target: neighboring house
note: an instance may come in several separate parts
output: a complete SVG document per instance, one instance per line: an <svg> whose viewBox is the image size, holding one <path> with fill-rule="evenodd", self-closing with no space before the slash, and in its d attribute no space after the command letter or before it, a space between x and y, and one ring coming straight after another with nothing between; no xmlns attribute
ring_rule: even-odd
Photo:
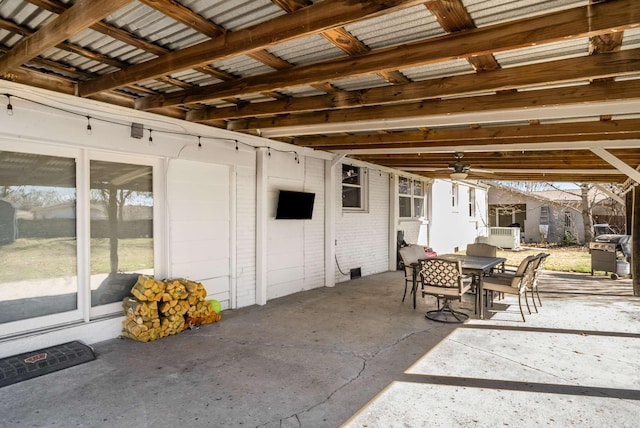
<svg viewBox="0 0 640 428"><path fill-rule="evenodd" d="M584 225L581 208L581 189L526 192L504 186L492 186L489 191L489 226L507 227L518 223L521 230L521 240L526 243L555 242L574 239L581 243L585 243L584 232ZM603 193L592 189L589 198L594 201L593 212L593 224L601 222L624 225L624 217L617 213L624 213L624 208Z"/></svg>
<svg viewBox="0 0 640 428"><path fill-rule="evenodd" d="M36 220L45 219L72 219L76 218L76 201L70 202L63 202L52 205L33 208L30 210L33 214L31 218ZM130 220L150 220L153 218L152 213L152 206L134 205L124 205L122 212L123 217L121 220L127 221ZM90 205L91 220L104 220L108 219L107 208L103 202L96 201L92 201Z"/></svg>
<svg viewBox="0 0 640 428"><path fill-rule="evenodd" d="M349 279L353 270L364 276L397 269L397 233L403 230L406 241L432 247L438 253L452 252L475 240L487 220L487 187L473 182L428 179L421 176L325 152L167 118L158 123L154 114L117 108L70 96L64 98L66 107L83 111L60 121L60 113L44 104L24 104L17 95L35 97L34 92L45 96L49 93L31 88L28 94L9 82L0 82L6 92L16 95L13 108L21 112L4 121L0 133L0 176L11 186L42 186L63 196L74 190L78 204L63 204L33 211L31 221L67 223L77 246L66 261L71 268L65 273L29 281L30 286L55 296L64 293L68 306L57 307L58 299L28 299L19 317L0 321L1 357L76 339L91 343L116 337L121 333L122 301L102 302L89 299L93 279L90 246L97 225L107 218L104 205L89 203L92 173L101 174L105 182L148 193L149 205L124 207L124 220L136 220L149 226L154 265L143 270L160 278L184 277L204 283L209 298L220 301L223 309L266 304L269 300L308 289L330 286ZM312 219L305 220L279 220L275 214L280 189L315 193ZM128 119L154 126L152 145L130 136ZM110 117L119 112L124 124L117 121L101 121L90 136L84 132L87 117ZM135 253L117 252L118 264L135 261ZM36 315L34 308L39 300L47 316ZM55 258L43 258L40 264L57 263ZM194 135L202 136L202 146L194 142ZM11 250L11 244L3 246L3 251ZM13 303L0 300L0 305Z"/></svg>

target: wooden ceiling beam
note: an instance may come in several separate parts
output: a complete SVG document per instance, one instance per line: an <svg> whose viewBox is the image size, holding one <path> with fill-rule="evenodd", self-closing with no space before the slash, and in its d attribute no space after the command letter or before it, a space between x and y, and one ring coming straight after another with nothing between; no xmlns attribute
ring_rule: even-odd
<svg viewBox="0 0 640 428"><path fill-rule="evenodd" d="M414 82L395 87L388 86L356 91L343 92L338 94L291 98L275 101L259 103L250 103L237 107L211 108L194 112L187 120L199 122L292 113L315 112L323 110L358 107L429 99L511 89L516 89L545 84L555 84L609 77L616 77L640 73L640 48L603 55L581 57L530 65L515 67L470 75L462 75Z"/></svg>
<svg viewBox="0 0 640 428"><path fill-rule="evenodd" d="M506 142L510 141L571 141L607 139L626 139L635 138L640 139L640 119L626 119L624 120L596 121L588 121L565 123L467 128L461 129L431 129L425 132L418 132L412 131L381 134L376 132L358 135L350 135L318 137L296 137L290 142L293 144L318 149L331 150L353 148L363 148L371 146L398 145L410 144L416 147L422 145L441 144L446 142L467 144L476 142L480 144L502 140Z"/></svg>
<svg viewBox="0 0 640 428"><path fill-rule="evenodd" d="M290 40L314 34L349 23L396 9L405 8L422 2L418 0L390 0L382 2L355 2L351 0L325 0L298 11L278 17L266 22L223 35L130 67L124 70L120 70L89 82L82 83L79 87L79 94L83 96L135 82L150 79L162 75L249 53ZM259 90L254 93L263 92Z"/></svg>
<svg viewBox="0 0 640 428"><path fill-rule="evenodd" d="M324 81L339 77L341 78L433 63L542 44L623 30L640 25L640 3L632 0L612 0L607 3L616 6L603 10L601 5L586 6L466 31L394 47L381 49L353 58L339 59L295 67L288 70L248 77L228 82L155 96L148 96L137 101L136 107L142 110L162 106L195 103L224 97L245 95ZM312 6L322 5L325 1Z"/></svg>
<svg viewBox="0 0 640 428"><path fill-rule="evenodd" d="M579 157L584 158L599 159L596 155L591 152L589 148L583 148L575 149L558 149L502 152L495 151L475 152L465 152L462 161L467 163L471 160L500 159L507 159L542 158L546 157L557 158L557 157L569 159ZM419 154L409 154L405 153L397 154L366 154L358 155L359 158L370 160L397 160L418 159L429 160L433 159L455 161L454 155L455 151L430 153L428 149ZM634 159L640 159L640 150L634 149L608 149L611 153L617 156L629 156Z"/></svg>
<svg viewBox="0 0 640 428"><path fill-rule="evenodd" d="M518 110L577 104L585 105L589 103L605 101L609 102L640 99L640 86L637 81L606 82L595 85L573 86L562 88L544 89L532 91L502 93L472 97L435 100L397 105L375 106L325 112L314 114L291 115L279 117L229 122L228 130L264 129L295 126L310 126L375 120L381 118L389 119L426 118L430 116L449 115L474 112L482 112L506 110Z"/></svg>
<svg viewBox="0 0 640 428"><path fill-rule="evenodd" d="M461 0L433 0L425 3L426 6L433 15L444 30L450 33L476 28L476 26ZM466 58L476 71L480 72L499 69L500 66L492 54L475 56Z"/></svg>
<svg viewBox="0 0 640 428"><path fill-rule="evenodd" d="M36 32L22 40L0 59L0 73L16 68L50 48L60 43L94 23L131 2L133 0L111 0L107 2L87 0L78 0L75 4L54 19L45 24Z"/></svg>
<svg viewBox="0 0 640 428"><path fill-rule="evenodd" d="M0 78L6 80L30 86L49 90L70 95L74 95L75 91L75 82L70 79L22 67L20 68L15 68L11 71L0 74ZM107 91L90 98L99 101L130 108L134 107L134 97L113 91Z"/></svg>
<svg viewBox="0 0 640 428"><path fill-rule="evenodd" d="M468 176L467 180L513 181L536 182L573 182L596 183L624 183L626 176L613 173L602 174L578 173L557 172L555 173L546 172L538 173L531 171L526 171L522 173L503 172L494 174L479 174L471 172ZM449 173L444 172L436 173L412 172L412 174L421 175L428 178L450 179Z"/></svg>
<svg viewBox="0 0 640 428"><path fill-rule="evenodd" d="M100 33L142 50L158 56L171 52L170 49L165 48L138 37L128 32L107 23L102 20L91 25L89 28ZM63 3L57 0L27 0L31 3L43 9L60 15L70 7ZM208 66L194 68L200 72L207 75L211 75L221 80L228 80L235 79L236 77L220 70L216 70ZM126 67L122 63L120 68Z"/></svg>
<svg viewBox="0 0 640 428"><path fill-rule="evenodd" d="M80 56L115 67L120 68L127 67L129 64L125 62L110 58L97 52L88 49L68 42L62 42L55 46L58 48L65 51L74 53ZM32 36L36 31L32 30L29 28L4 19L0 19L0 28L20 35L26 37ZM77 74L83 74L89 77L97 77L89 73L83 73L79 70Z"/></svg>

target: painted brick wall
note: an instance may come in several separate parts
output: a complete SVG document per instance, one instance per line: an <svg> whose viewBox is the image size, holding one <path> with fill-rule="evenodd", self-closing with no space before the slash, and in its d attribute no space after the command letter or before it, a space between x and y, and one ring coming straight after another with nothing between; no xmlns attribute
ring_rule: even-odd
<svg viewBox="0 0 640 428"><path fill-rule="evenodd" d="M229 202L230 198L229 185L229 170L227 166L223 166L191 161L173 160L168 169L167 197L169 217L170 273L171 277L182 277L202 282L208 293L208 297L218 300L227 308L229 301L230 257L229 253L230 225Z"/></svg>
<svg viewBox="0 0 640 428"><path fill-rule="evenodd" d="M304 191L315 193L314 213L312 219L304 222L304 237L305 241L304 250L304 289L310 289L324 286L325 282L324 278L325 274L324 265L325 261L324 246L324 235L325 231L324 222L325 199L324 178L324 161L319 159L305 158Z"/></svg>
<svg viewBox="0 0 640 428"><path fill-rule="evenodd" d="M256 298L256 177L256 168L238 167L236 173L236 258L236 301L238 308L255 304Z"/></svg>
<svg viewBox="0 0 640 428"><path fill-rule="evenodd" d="M350 269L360 267L363 276L381 272L387 271L389 266L388 242L389 238L389 188L390 178L388 174L370 170L367 174L369 189L369 207L368 212L343 212L341 200L341 179L342 169L339 164L336 170L337 177L336 202L336 219L335 232L337 244L336 249L336 255L340 268L346 275L341 274L340 269L336 269L336 282L342 282L350 279L349 273Z"/></svg>
<svg viewBox="0 0 640 428"><path fill-rule="evenodd" d="M323 275L324 265L324 180L323 161L303 158L298 163L290 153L272 152L268 162L268 180L267 189L268 197L267 244L267 298L271 299L324 285ZM275 220L279 190L289 190L316 193L312 220Z"/></svg>

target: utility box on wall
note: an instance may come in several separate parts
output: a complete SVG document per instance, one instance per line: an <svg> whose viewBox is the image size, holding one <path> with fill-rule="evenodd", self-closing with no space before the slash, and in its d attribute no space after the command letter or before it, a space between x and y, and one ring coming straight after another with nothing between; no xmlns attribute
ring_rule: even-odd
<svg viewBox="0 0 640 428"><path fill-rule="evenodd" d="M488 230L488 236L480 238L479 242L485 243L499 247L512 249L520 247L520 227L490 227Z"/></svg>

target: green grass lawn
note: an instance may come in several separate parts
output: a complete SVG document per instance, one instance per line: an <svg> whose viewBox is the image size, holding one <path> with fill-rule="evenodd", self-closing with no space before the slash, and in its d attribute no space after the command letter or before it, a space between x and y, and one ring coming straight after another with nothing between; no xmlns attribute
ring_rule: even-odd
<svg viewBox="0 0 640 428"><path fill-rule="evenodd" d="M579 246L571 246L563 247L555 246L552 247L529 249L517 251L509 250L498 250L498 257L503 257L507 258L506 265L513 266L518 266L523 258L543 252L551 253L545 262L544 269L555 271L572 272L591 273L591 256L587 247Z"/></svg>
<svg viewBox="0 0 640 428"><path fill-rule="evenodd" d="M76 274L76 240L69 238L55 238L53 239L19 239L10 245L0 246L0 282L7 282L28 279L72 276ZM557 271L591 273L591 257L587 248L580 246L570 246L568 247L553 247L530 249L517 251L507 250L498 250L498 256L507 258L507 265L518 266L524 257L544 251L551 254L545 264L545 269ZM138 239L119 239L119 271L129 272L153 267L153 257L152 238L142 238ZM92 239L91 246L92 262L91 266L92 274L110 272L109 251L109 239Z"/></svg>
<svg viewBox="0 0 640 428"><path fill-rule="evenodd" d="M52 238L50 239L19 239L8 245L0 246L0 282L7 282L40 278L52 278L76 275L77 251L75 238ZM153 243L152 238L141 238L137 239L120 239L118 243L119 271L134 271L153 267ZM109 239L91 239L91 274L110 273Z"/></svg>

